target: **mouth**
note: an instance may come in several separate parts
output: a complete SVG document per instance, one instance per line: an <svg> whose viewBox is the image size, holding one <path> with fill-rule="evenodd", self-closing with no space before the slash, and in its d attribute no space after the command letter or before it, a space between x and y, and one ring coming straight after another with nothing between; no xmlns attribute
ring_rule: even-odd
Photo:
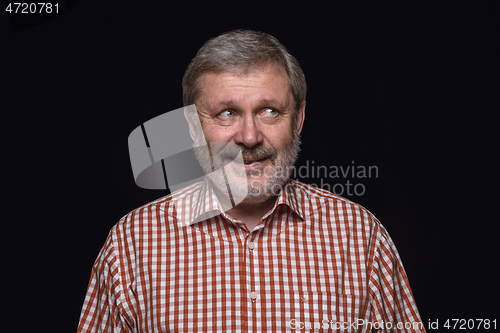
<svg viewBox="0 0 500 333"><path fill-rule="evenodd" d="M249 159L245 158L244 157L243 162L245 165L249 165L263 161L268 158L266 157L259 159Z"/></svg>
<svg viewBox="0 0 500 333"><path fill-rule="evenodd" d="M267 155L266 157L261 158L255 157L247 158L243 158L243 160L239 159L235 159L234 162L239 165L247 167L251 167L256 166L268 159Z"/></svg>

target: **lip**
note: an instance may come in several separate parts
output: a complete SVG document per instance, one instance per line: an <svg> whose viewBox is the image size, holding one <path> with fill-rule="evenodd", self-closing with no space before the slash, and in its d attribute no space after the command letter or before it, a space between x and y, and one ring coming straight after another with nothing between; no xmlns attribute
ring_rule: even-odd
<svg viewBox="0 0 500 333"><path fill-rule="evenodd" d="M236 160L234 161L237 166L241 167L245 166L245 170L250 170L256 168L257 168L263 164L264 163L268 161L268 157L265 157L265 158L258 160L244 159L244 162L253 161L251 164L247 164L238 162Z"/></svg>

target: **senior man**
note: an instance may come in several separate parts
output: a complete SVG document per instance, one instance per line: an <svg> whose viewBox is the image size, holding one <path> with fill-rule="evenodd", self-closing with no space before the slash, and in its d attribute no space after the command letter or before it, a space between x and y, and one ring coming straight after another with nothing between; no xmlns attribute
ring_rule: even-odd
<svg viewBox="0 0 500 333"><path fill-rule="evenodd" d="M207 176L204 181L189 186L130 212L113 227L94 265L79 324L78 332L280 332L301 329L354 332L383 331L425 332L402 263L390 236L378 220L366 209L344 198L289 178L291 169L297 158L305 115L306 81L299 64L280 42L268 34L246 30L235 30L211 39L200 49L183 77L184 106L194 105L186 114L196 156ZM232 205L223 205L230 198Z"/></svg>

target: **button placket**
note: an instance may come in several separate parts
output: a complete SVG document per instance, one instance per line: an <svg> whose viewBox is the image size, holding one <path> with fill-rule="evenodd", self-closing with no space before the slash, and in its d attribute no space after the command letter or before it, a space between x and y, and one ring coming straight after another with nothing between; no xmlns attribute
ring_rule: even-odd
<svg viewBox="0 0 500 333"><path fill-rule="evenodd" d="M248 270L249 276L248 274L249 281L248 287L250 294L249 292L248 296L253 304L255 307L259 297L259 292L258 288L259 284L259 266L257 260L257 253L255 251L257 244L254 240L259 237L254 234L253 238L251 234L247 239L246 243L248 264ZM252 310L256 310L255 308Z"/></svg>

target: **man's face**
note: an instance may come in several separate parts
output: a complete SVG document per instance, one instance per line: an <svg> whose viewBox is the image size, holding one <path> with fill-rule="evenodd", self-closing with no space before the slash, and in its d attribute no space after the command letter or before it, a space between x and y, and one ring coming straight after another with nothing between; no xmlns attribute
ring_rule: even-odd
<svg viewBox="0 0 500 333"><path fill-rule="evenodd" d="M228 163L241 151L244 160L235 160L229 164L226 173L232 188L236 187L248 192L247 200L261 201L270 197L288 180L290 167L294 164L298 154L300 141L299 136L304 120L305 101L301 105L295 122L295 101L287 83L285 71L269 66L252 70L245 74L229 72L204 74L201 83L201 92L196 105L206 142L216 142L229 143L211 147L212 161L205 150L198 150L197 156L206 172L210 172L209 164L213 162L216 168ZM195 145L201 143L198 135L195 139Z"/></svg>

